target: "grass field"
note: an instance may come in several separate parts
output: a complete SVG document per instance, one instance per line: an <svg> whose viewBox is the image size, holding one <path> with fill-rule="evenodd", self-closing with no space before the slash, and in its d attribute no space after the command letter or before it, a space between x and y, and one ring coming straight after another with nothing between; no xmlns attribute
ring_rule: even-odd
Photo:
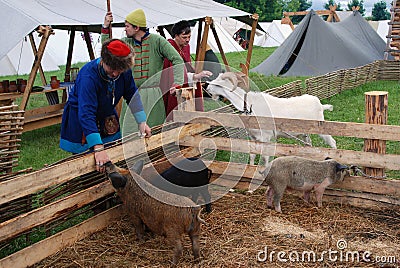
<svg viewBox="0 0 400 268"><path fill-rule="evenodd" d="M364 92L375 90L383 90L389 92L389 124L395 125L399 125L400 121L400 115L398 112L398 104L400 101L400 83L397 81L377 81L347 91L326 100L322 100L323 103L329 103L334 105L334 112L325 112L326 120L334 121L357 122L364 122ZM19 166L14 169L21 170L31 167L36 170L42 168L44 165L52 163L71 155L58 148L60 125L55 125L45 128L23 133L22 137L21 150L19 161ZM251 73L250 78L257 86L260 91L282 85L292 81L300 79L304 81L308 77L281 77L267 76ZM364 140L352 138L335 137L338 144L338 148L342 149L361 150ZM255 47L251 61L250 68L258 65L274 51L274 48L265 48ZM234 52L226 54L229 64L235 69L239 69L240 63L246 62L247 52ZM39 106L47 105L47 101L44 95L40 94L31 97L28 103L28 109ZM400 148L398 142L388 142L388 153L400 153ZM61 79L64 75L65 71L65 66L61 66L61 70L56 72L46 72L46 77L49 81L50 76L56 75ZM313 137L313 142L315 146L324 146L318 137ZM15 80L16 76L0 77L0 80L6 79ZM37 76L35 85L42 85ZM82 67L83 63L76 64L72 67ZM210 107L215 107L219 105L211 104Z"/></svg>

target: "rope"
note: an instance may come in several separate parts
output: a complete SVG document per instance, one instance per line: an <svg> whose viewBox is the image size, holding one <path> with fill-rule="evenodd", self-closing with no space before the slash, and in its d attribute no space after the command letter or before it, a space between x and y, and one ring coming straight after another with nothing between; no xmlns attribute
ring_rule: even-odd
<svg viewBox="0 0 400 268"><path fill-rule="evenodd" d="M352 166L349 168L353 170L355 175L359 174L364 177L376 179L386 179L387 177L386 175L382 176L371 176L363 172L359 167L355 166Z"/></svg>
<svg viewBox="0 0 400 268"><path fill-rule="evenodd" d="M20 66L22 55L22 53L24 45L24 39L21 43L21 47L19 55L18 63L16 71L18 72L16 74L18 77L19 73ZM24 38L26 42L26 37L24 37Z"/></svg>

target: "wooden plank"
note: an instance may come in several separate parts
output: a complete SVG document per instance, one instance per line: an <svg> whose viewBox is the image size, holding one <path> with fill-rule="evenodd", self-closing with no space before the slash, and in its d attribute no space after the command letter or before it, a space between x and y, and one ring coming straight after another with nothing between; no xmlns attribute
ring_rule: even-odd
<svg viewBox="0 0 400 268"><path fill-rule="evenodd" d="M255 178L259 180L262 180L262 178L258 171L263 170L264 170L264 167L261 167L253 165L249 165L241 163L228 162L216 161L210 161L204 160L205 164L209 167L208 168L212 170L213 174L222 174L228 176L232 176L250 178L252 179Z"/></svg>
<svg viewBox="0 0 400 268"><path fill-rule="evenodd" d="M388 209L393 209L397 206L395 205L380 202L378 201L366 199L361 199L356 197L348 196L342 196L330 195L330 193L325 193L323 197L323 205L324 207L324 203L328 202L337 203L345 205L350 205L356 207L364 208L368 208L377 210Z"/></svg>
<svg viewBox="0 0 400 268"><path fill-rule="evenodd" d="M250 129L253 128L259 129L288 131L301 133L318 134L329 134L335 136L341 136L374 139L400 141L400 126L344 122L326 121L308 120L281 118L242 115L222 113L201 112L174 111L174 122L186 122L214 125L219 125L222 121L224 127L234 127Z"/></svg>
<svg viewBox="0 0 400 268"><path fill-rule="evenodd" d="M400 155L387 154L383 155L369 152L354 151L348 150L341 150L317 147L308 147L284 144L272 143L263 143L254 141L238 139L218 137L206 137L199 135L188 136L178 141L180 145L197 147L201 144L201 149L217 149L238 152L260 154L262 151L266 155L276 156L293 155L316 159L325 159L326 157L330 157L344 164L350 164L358 166L364 166L380 168L386 168L392 170L400 170L400 165L397 164L400 162Z"/></svg>
<svg viewBox="0 0 400 268"><path fill-rule="evenodd" d="M61 104L50 105L45 107L42 107L25 111L25 115L26 121L29 121L29 118L33 118L39 116L45 116L46 114L50 114L53 112L58 112L64 108L65 103L61 103Z"/></svg>
<svg viewBox="0 0 400 268"><path fill-rule="evenodd" d="M30 266L61 250L90 235L103 229L121 216L122 214L121 204L95 216L79 224L38 242L0 260L0 267L7 267L20 268Z"/></svg>
<svg viewBox="0 0 400 268"><path fill-rule="evenodd" d="M344 181L332 185L328 188L335 189L339 189L370 193L400 197L400 180L377 179L358 176L349 176ZM213 174L222 174L228 176L233 176L252 179L262 180L262 178L258 171L263 171L265 167L261 166L250 165L241 163L231 163L220 161L209 161L205 160L206 165L212 170Z"/></svg>
<svg viewBox="0 0 400 268"><path fill-rule="evenodd" d="M304 15L307 15L309 11L297 11L295 12L283 12L283 15L286 16ZM329 10L315 10L314 12L319 15L328 15L332 12Z"/></svg>
<svg viewBox="0 0 400 268"><path fill-rule="evenodd" d="M51 114L37 119L33 121L28 121L24 123L23 132L25 132L33 130L38 129L49 126L61 123L62 119L62 111L63 113L62 109L60 112Z"/></svg>
<svg viewBox="0 0 400 268"><path fill-rule="evenodd" d="M102 197L114 192L114 190L109 182L106 181L99 184L49 204L24 214L18 216L7 221L0 223L0 242L14 237L28 230L45 223L57 218L63 213L78 209Z"/></svg>
<svg viewBox="0 0 400 268"><path fill-rule="evenodd" d="M326 189L324 193L325 194L340 197L352 197L356 199L365 200L369 200L376 201L380 203L384 203L392 205L400 205L400 201L398 198L381 195L370 193L363 193L347 191L344 191L332 189Z"/></svg>
<svg viewBox="0 0 400 268"><path fill-rule="evenodd" d="M90 153L74 159L27 174L5 181L0 183L0 205L20 197L37 192L48 187L62 183L81 175L95 170L94 155ZM107 153L114 163L122 160L154 149L160 147L160 145L175 142L178 136L193 135L209 128L207 125L192 124L180 127L152 136L149 138L126 141L124 147L120 145L106 149Z"/></svg>

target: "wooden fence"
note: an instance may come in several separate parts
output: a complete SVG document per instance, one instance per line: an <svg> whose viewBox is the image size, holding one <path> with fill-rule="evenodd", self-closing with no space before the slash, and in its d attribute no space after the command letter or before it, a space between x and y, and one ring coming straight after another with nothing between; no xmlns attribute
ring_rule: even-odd
<svg viewBox="0 0 400 268"><path fill-rule="evenodd" d="M1 106L0 109L0 182L3 175L11 172L13 167L17 165L18 163L19 150L24 120L24 111L18 110L18 105L11 105L7 106Z"/></svg>
<svg viewBox="0 0 400 268"><path fill-rule="evenodd" d="M0 267L26 267L32 265L98 230L102 229L121 216L122 212L119 203L98 213L94 211L100 200L109 199L114 200L114 191L105 176L96 172L93 154L86 154L68 158L38 171L9 178L0 182ZM258 118L225 113L232 108L223 107L212 113L188 112L176 112L174 118L178 123L165 125L162 131L145 140L136 138L126 139L123 144L117 143L106 150L111 159L120 166L126 166L137 159L146 159L146 165L181 155L188 157L201 155L199 146L213 150L217 149L244 153L259 153L267 151L276 156L297 155L317 159L322 159L328 156L344 163L365 167L383 168L389 170L400 170L400 155L386 154L294 145L255 142L246 139L244 128L260 127L267 129L273 128L278 130L361 138L400 141L400 126L377 125L341 122L321 122L317 121L274 118L274 124L270 124L271 118ZM325 192L326 198L340 203L366 207L387 208L400 205L400 180L378 179L353 176L343 182L333 186ZM377 62L367 66L332 73L323 78L311 78L305 83L309 90L326 97L374 79L399 80L399 62ZM260 181L257 166L219 161L211 161L210 166L214 173L224 175L218 182L222 185L232 185L231 180L240 180L236 187L248 187L251 180ZM271 95L283 96L298 95L302 93L301 81L296 81L289 84L270 90ZM319 84L324 79L331 82L324 82L329 89L326 95ZM27 246L15 252L15 247L21 243ZM60 225L67 222L73 226L66 229ZM227 137L233 131L238 134ZM223 127L215 122L224 122ZM83 214L88 218L82 222ZM348 84L342 81L349 80Z"/></svg>
<svg viewBox="0 0 400 268"><path fill-rule="evenodd" d="M343 69L323 75L306 79L305 82L306 85L303 93L305 93L316 96L322 99L328 98L341 92L364 84L370 82L378 80L400 80L400 61L385 61L381 60L359 67L348 69Z"/></svg>

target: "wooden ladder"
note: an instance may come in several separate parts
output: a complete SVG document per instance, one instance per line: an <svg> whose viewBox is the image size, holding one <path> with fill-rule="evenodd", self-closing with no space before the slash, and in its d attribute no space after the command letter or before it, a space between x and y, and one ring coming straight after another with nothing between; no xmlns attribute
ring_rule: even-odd
<svg viewBox="0 0 400 268"><path fill-rule="evenodd" d="M393 56L395 60L400 60L400 3L397 2L397 0L393 0L392 4L391 13L391 18L389 23L388 21L389 27L389 29L387 37L387 42L384 57L385 60L389 59L388 58L389 53Z"/></svg>

